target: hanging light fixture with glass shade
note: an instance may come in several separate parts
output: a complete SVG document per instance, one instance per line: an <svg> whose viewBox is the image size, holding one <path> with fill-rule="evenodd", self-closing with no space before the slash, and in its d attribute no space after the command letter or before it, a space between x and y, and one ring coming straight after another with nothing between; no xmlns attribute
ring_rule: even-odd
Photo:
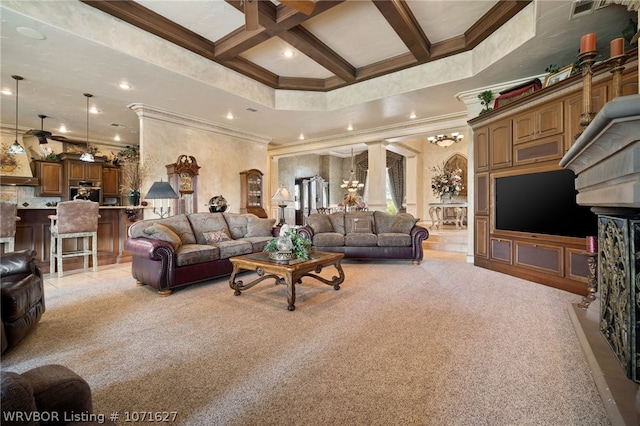
<svg viewBox="0 0 640 426"><path fill-rule="evenodd" d="M16 89L15 98L16 106L15 129L15 138L14 142L8 149L8 153L13 154L26 154L26 150L18 141L18 105L19 107L18 100L18 91L19 81L24 79L23 77L16 75L12 75L11 77L16 80Z"/></svg>
<svg viewBox="0 0 640 426"><path fill-rule="evenodd" d="M89 151L89 99L94 95L87 93L82 94L86 97L86 112L87 116L86 121L87 119L86 128L86 151L81 155L80 160L87 162L94 162L95 160L94 156Z"/></svg>
<svg viewBox="0 0 640 426"><path fill-rule="evenodd" d="M346 190L351 193L356 192L360 189L364 187L364 183L360 183L356 178L355 171L353 148L351 150L351 168L350 175L348 180L344 180L340 187Z"/></svg>
<svg viewBox="0 0 640 426"><path fill-rule="evenodd" d="M428 137L428 141L441 147L447 147L459 142L463 139L463 135L462 135L457 132L452 132L451 136L443 134L439 134L435 136Z"/></svg>

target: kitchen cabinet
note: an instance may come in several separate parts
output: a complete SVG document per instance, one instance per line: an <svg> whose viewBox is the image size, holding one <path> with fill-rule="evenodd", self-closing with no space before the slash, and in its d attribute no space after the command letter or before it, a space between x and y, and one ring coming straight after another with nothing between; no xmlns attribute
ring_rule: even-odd
<svg viewBox="0 0 640 426"><path fill-rule="evenodd" d="M103 197L120 197L120 169L117 167L105 167L102 171L102 183Z"/></svg>
<svg viewBox="0 0 640 426"><path fill-rule="evenodd" d="M36 160L34 162L34 173L38 180L39 184L35 189L35 196L63 196L64 187L63 180L63 174L62 163Z"/></svg>

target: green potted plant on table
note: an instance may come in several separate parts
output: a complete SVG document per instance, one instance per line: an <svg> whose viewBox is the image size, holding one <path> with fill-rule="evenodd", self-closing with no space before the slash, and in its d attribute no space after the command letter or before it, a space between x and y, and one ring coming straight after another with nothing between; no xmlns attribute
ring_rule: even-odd
<svg viewBox="0 0 640 426"><path fill-rule="evenodd" d="M270 259L280 262L288 262L293 259L297 259L305 261L310 259L310 253L313 249L311 241L305 238L289 228L286 224L281 227L279 236L269 241L262 251L268 252Z"/></svg>

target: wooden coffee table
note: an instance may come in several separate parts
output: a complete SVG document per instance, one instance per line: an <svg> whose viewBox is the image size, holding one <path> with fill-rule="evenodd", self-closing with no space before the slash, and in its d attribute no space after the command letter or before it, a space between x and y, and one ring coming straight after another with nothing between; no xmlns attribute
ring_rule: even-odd
<svg viewBox="0 0 640 426"><path fill-rule="evenodd" d="M311 277L331 286L336 290L340 290L340 284L344 282L345 276L341 266L341 260L345 256L341 253L314 251L309 261L280 263L269 259L268 253L262 252L229 258L234 267L229 282L230 287L235 290L234 295L239 296L243 290L247 290L262 281L271 278L275 279L276 284L287 284L288 310L295 311L295 284L300 283L303 277ZM260 276L253 281L245 284L242 280L236 280L236 275L242 270L254 271ZM318 275L324 267L334 266L338 272L340 276L333 276L330 281Z"/></svg>

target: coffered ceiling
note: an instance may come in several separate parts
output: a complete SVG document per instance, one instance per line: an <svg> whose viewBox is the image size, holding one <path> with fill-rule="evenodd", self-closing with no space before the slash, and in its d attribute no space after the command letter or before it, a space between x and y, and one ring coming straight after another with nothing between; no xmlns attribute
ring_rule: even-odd
<svg viewBox="0 0 640 426"><path fill-rule="evenodd" d="M63 122L69 130L68 137L83 138L86 130L86 92L100 113L91 116L91 140L110 141L117 132L123 144L138 143L138 117L127 105L140 103L242 131L270 141L273 146L306 144L312 141L361 139L387 137L396 129L409 129L417 122L437 125L448 117L465 115L466 106L455 97L460 92L539 75L551 64L565 65L575 61L581 34L596 31L602 59L608 56L608 41L619 36L630 18L638 15L615 4L572 18L572 1L420 0L324 0L318 1L126 0L122 1L66 0L45 1L1 0L0 4L2 60L0 64L2 89L15 87L13 73L25 77L20 84L19 128L40 128L39 114L48 115L43 127L55 134ZM12 127L15 111L14 97L2 95L2 126ZM246 29L245 7L257 9L257 29ZM133 88L125 92L116 86L126 80Z"/></svg>

